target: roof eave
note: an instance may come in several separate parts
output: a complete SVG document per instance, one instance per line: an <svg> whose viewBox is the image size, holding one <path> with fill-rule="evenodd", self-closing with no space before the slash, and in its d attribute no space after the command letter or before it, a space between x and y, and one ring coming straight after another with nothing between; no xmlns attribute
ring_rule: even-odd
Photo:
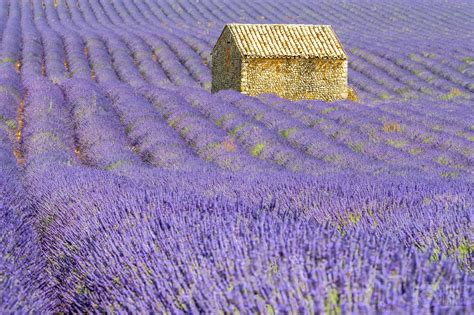
<svg viewBox="0 0 474 315"><path fill-rule="evenodd" d="M343 61L348 59L347 56L338 57L320 56L287 56L289 55L281 56L274 55L266 56L246 55L242 55L243 58L248 59L312 59L333 60L341 60Z"/></svg>

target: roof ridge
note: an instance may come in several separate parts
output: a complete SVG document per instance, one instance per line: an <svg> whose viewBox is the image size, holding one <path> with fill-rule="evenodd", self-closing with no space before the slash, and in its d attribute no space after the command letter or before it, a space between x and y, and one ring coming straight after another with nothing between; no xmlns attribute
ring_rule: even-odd
<svg viewBox="0 0 474 315"><path fill-rule="evenodd" d="M329 24L315 24L297 23L290 23L292 24L286 23L227 23L224 25L249 25L254 26L252 25L265 26L265 25L272 26L274 25L291 26L295 25L300 26L331 26L329 27L333 26Z"/></svg>

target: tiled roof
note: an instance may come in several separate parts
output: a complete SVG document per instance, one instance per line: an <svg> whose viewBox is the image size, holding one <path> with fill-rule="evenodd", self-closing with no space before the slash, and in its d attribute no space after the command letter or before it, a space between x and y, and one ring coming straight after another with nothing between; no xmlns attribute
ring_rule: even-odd
<svg viewBox="0 0 474 315"><path fill-rule="evenodd" d="M295 58L293 57L308 58L341 59L347 59L347 56L339 40L330 25L279 24L236 24L232 23L226 25L231 32L242 55L249 58Z"/></svg>

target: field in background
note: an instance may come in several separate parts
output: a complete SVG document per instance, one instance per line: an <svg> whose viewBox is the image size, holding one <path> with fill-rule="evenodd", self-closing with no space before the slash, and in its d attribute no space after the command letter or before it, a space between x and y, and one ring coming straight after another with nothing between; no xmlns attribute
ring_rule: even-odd
<svg viewBox="0 0 474 315"><path fill-rule="evenodd" d="M473 110L474 68L474 14L469 1L379 1L312 2L306 1L192 1L14 0L0 3L0 312L54 311L203 313L222 311L226 313L370 313L374 312L465 313L473 308L470 296L474 296L472 217L474 189L474 114ZM210 52L226 22L331 24L349 56L349 83L359 94L360 102L287 101L270 94L251 98L231 90L210 94Z"/></svg>

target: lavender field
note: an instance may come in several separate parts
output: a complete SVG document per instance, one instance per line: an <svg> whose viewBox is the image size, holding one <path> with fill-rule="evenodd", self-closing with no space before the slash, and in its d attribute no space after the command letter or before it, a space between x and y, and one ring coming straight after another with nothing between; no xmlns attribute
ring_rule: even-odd
<svg viewBox="0 0 474 315"><path fill-rule="evenodd" d="M471 1L324 1L240 0L2 0L0 10L0 314L27 313L290 314L472 314L474 290L474 14ZM289 101L270 94L251 97L229 90L211 94L211 50L226 22L331 24L349 56L349 85L357 91L360 102Z"/></svg>

